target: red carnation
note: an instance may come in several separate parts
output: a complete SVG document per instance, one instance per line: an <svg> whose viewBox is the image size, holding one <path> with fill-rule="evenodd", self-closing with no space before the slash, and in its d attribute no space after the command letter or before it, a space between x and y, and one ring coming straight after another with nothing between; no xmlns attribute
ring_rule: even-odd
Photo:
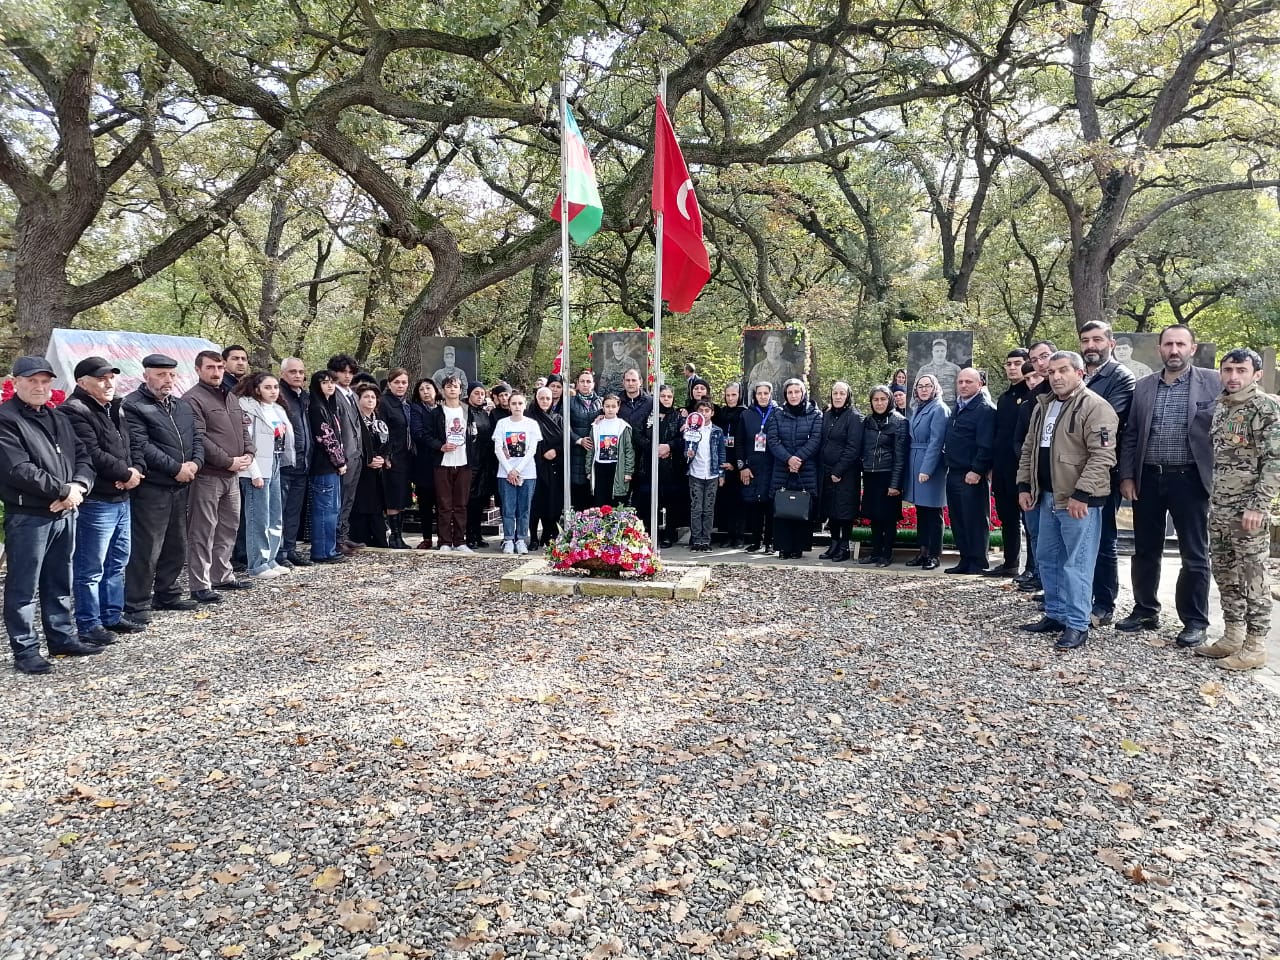
<svg viewBox="0 0 1280 960"><path fill-rule="evenodd" d="M607 504L600 507L600 514L603 516L610 516L613 512L613 507Z"/></svg>

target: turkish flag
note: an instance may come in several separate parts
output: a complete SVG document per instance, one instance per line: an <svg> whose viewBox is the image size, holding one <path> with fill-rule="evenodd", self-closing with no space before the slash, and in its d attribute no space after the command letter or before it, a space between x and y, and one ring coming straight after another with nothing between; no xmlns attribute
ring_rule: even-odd
<svg viewBox="0 0 1280 960"><path fill-rule="evenodd" d="M662 100L656 102L652 206L655 215L663 213L662 282L661 295L673 312L687 313L710 276L709 261L703 238L702 218L688 171Z"/></svg>
<svg viewBox="0 0 1280 960"><path fill-rule="evenodd" d="M552 365L552 374L558 375L562 373L563 369L564 343L562 342Z"/></svg>

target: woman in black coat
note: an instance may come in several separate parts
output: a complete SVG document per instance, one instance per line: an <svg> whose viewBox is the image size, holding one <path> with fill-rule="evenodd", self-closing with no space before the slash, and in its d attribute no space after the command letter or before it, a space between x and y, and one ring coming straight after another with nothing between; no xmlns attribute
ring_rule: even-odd
<svg viewBox="0 0 1280 960"><path fill-rule="evenodd" d="M742 505L745 516L746 552L770 551L773 540L772 480L775 467L773 458L767 448L767 429L769 420L778 413L778 408L772 401L772 384L760 381L754 388L752 402L742 411L737 424L738 435L735 439L736 463L740 480Z"/></svg>
<svg viewBox="0 0 1280 960"><path fill-rule="evenodd" d="M774 470L771 485L771 499L780 489L803 490L810 495L811 511L809 517L801 519L774 517L774 545L782 559L797 559L812 546L812 504L816 503L819 485L818 456L822 438L822 414L807 401L805 386L801 380L793 378L784 383L784 402L776 416L770 417L766 433L768 450L774 459Z"/></svg>
<svg viewBox="0 0 1280 960"><path fill-rule="evenodd" d="M894 408L893 393L889 385L879 385L872 388L868 396L870 411L863 421L862 466L863 485L862 514L871 523L871 539L867 555L858 561L864 564L872 563L884 567L890 566L897 526L901 519L902 498L909 456L909 436L907 420Z"/></svg>
<svg viewBox="0 0 1280 960"><path fill-rule="evenodd" d="M388 445L389 431L387 425L378 415L380 392L376 384L362 383L355 388L362 435L363 468L358 480L351 513L350 530L352 541L372 547L386 548L388 544L384 514L387 503L386 481L390 460Z"/></svg>
<svg viewBox="0 0 1280 960"><path fill-rule="evenodd" d="M744 516L742 500L742 488L737 463L737 441L741 417L744 410L740 383L733 382L726 385L723 392L723 404L716 409L712 422L724 432L726 446L725 457L732 469L722 470L724 484L719 489L716 497L714 527L727 533L729 547L736 548L743 546Z"/></svg>
<svg viewBox="0 0 1280 960"><path fill-rule="evenodd" d="M819 558L840 562L850 557L849 543L853 524L857 517L860 500L860 462L862 446L863 417L852 405L849 384L838 380L832 385L829 405L822 421L823 431L820 459L821 499L820 515L828 520L831 537L830 547Z"/></svg>
<svg viewBox="0 0 1280 960"><path fill-rule="evenodd" d="M472 473L471 485L466 514L466 545L474 549L488 547L488 542L482 537L482 524L496 489L497 471L497 459L492 440L496 417L486 407L488 392L484 384L477 381L469 385L467 404L475 432L476 463Z"/></svg>
<svg viewBox="0 0 1280 960"><path fill-rule="evenodd" d="M441 455L439 449L432 449L426 440L430 418L437 404L438 392L434 381L429 378L422 378L415 384L412 398L409 404L410 430L414 450L412 476L415 497L420 521L422 539L417 549L431 549L433 532L436 527L436 499L434 479L435 468L440 465Z"/></svg>
<svg viewBox="0 0 1280 960"><path fill-rule="evenodd" d="M538 424L542 437L536 452L537 479L530 511L530 538L527 544L530 549L546 544L558 533L564 506L563 474L564 452L563 418L559 410L555 409L552 391L547 386L537 390L534 407L529 415Z"/></svg>
<svg viewBox="0 0 1280 960"><path fill-rule="evenodd" d="M680 538L680 528L689 522L690 500L686 471L683 435L684 411L674 406L674 392L670 386L664 384L658 392L659 436L659 503L660 527L658 533L661 548L672 547Z"/></svg>
<svg viewBox="0 0 1280 960"><path fill-rule="evenodd" d="M388 432L387 449L387 465L384 476L384 489L386 500L386 518L390 533L387 544L394 549L411 549L403 539L403 511L411 506L410 486L414 469L414 447L411 432L409 401L409 372L404 368L397 367L389 370L385 391L379 400L378 417L386 426Z"/></svg>

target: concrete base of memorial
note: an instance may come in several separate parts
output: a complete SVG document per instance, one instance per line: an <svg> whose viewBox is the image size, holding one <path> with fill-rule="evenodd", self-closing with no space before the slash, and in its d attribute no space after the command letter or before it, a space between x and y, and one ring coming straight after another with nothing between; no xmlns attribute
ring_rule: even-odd
<svg viewBox="0 0 1280 960"><path fill-rule="evenodd" d="M620 579L590 577L582 575L554 573L545 559L537 559L525 563L503 576L500 583L500 591L544 595L619 596L685 600L698 598L710 582L711 570L708 566L665 564L655 577L647 579Z"/></svg>

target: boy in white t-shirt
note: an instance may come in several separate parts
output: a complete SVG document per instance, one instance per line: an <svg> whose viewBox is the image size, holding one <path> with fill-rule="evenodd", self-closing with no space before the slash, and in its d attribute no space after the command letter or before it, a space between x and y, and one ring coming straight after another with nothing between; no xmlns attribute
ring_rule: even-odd
<svg viewBox="0 0 1280 960"><path fill-rule="evenodd" d="M498 463L498 487L502 510L503 539L502 552L508 554L526 554L531 503L537 476L535 454L542 437L538 422L524 416L527 401L523 393L515 392L506 400L511 415L498 421L494 429L493 440Z"/></svg>

